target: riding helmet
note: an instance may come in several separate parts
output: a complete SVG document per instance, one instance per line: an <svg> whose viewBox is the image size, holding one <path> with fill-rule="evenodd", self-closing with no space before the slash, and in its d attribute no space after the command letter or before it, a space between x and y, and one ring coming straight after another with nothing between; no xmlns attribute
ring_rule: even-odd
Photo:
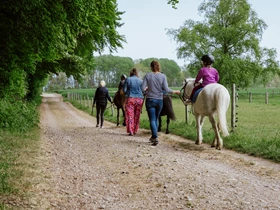
<svg viewBox="0 0 280 210"><path fill-rule="evenodd" d="M126 79L126 75L124 74L122 74L121 77L121 79Z"/></svg>
<svg viewBox="0 0 280 210"><path fill-rule="evenodd" d="M201 59L201 62L202 60L204 64L205 63L207 65L212 65L214 62L214 58L213 60L212 56L207 55L203 55Z"/></svg>

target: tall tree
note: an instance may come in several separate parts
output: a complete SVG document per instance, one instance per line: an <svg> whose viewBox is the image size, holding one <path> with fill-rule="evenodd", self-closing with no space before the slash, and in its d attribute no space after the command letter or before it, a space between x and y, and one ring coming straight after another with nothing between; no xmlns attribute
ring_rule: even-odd
<svg viewBox="0 0 280 210"><path fill-rule="evenodd" d="M159 59L159 60L161 67L163 73L167 75L167 78L169 86L174 86L172 87L180 86L182 82L181 73L180 75L181 69L178 65L174 60L172 60L164 58Z"/></svg>
<svg viewBox="0 0 280 210"><path fill-rule="evenodd" d="M134 67L134 63L132 59L128 57L122 57L110 55L104 55L95 58L96 62L96 67L92 73L94 77L95 84L98 84L98 81L102 79L103 81L104 79L107 84L107 86L112 87L117 87L119 83L122 74L126 74L128 76L131 69L132 68Z"/></svg>
<svg viewBox="0 0 280 210"><path fill-rule="evenodd" d="M177 63L173 60L168 59L164 58L156 59L158 58L148 58L146 59L140 60L140 64L149 68L150 70L150 63L154 60L155 60L159 61L161 68L161 72L162 72L168 76L167 79L169 86L180 86L181 84L182 79L181 74L180 75L181 70Z"/></svg>
<svg viewBox="0 0 280 210"><path fill-rule="evenodd" d="M33 98L39 91L42 86L42 81L52 73L65 72L68 76L72 75L78 78L87 70L93 67L92 55L94 51L102 52L107 46L111 52L122 46L121 43L125 41L124 37L118 34L117 30L122 24L120 24L122 12L118 12L116 0L98 0L94 1L80 0L58 0L56 1L44 0L39 1L27 0L23 2L20 0L15 0L11 3L10 1L2 1L0 5L0 28L1 32L0 47L0 71L1 75L0 82L0 96L4 97L8 95L13 96Z"/></svg>
<svg viewBox="0 0 280 210"><path fill-rule="evenodd" d="M261 48L260 43L263 31L268 27L263 20L259 19L255 11L252 10L250 4L245 0L206 0L199 6L198 10L204 17L203 21L186 20L183 26L178 29L169 29L167 34L173 38L178 44L177 53L177 57L189 60L188 68L193 76L195 76L200 66L200 59L203 54L210 54L214 56L215 60L214 66L219 70L221 83L228 85L235 83L242 87L247 87L255 78L262 77L263 84L266 84L272 75L279 71L279 63L276 59L276 49Z"/></svg>

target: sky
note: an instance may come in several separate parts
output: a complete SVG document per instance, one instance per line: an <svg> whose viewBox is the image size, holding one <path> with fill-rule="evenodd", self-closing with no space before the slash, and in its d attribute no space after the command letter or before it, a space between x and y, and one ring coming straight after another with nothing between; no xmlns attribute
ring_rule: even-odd
<svg viewBox="0 0 280 210"><path fill-rule="evenodd" d="M178 59L176 53L177 44L173 39L166 34L168 29L179 29L187 19L191 19L195 21L199 21L203 18L198 13L198 7L204 0L181 0L176 9L173 9L172 6L167 4L167 0L117 0L119 11L126 11L121 17L124 24L118 31L120 34L125 36L127 43L123 43L123 49L119 48L117 52L112 54L116 56L127 57L134 59L144 59L152 57L159 58L167 58L176 61L179 66L183 66L187 62L182 59ZM278 37L280 33L280 15L279 11L280 5L280 0L249 0L251 7L257 14L259 19L262 19L268 26L266 30L264 31L260 45L262 47L275 48L277 52L277 60L280 60L280 42ZM104 54L108 54L105 50Z"/></svg>

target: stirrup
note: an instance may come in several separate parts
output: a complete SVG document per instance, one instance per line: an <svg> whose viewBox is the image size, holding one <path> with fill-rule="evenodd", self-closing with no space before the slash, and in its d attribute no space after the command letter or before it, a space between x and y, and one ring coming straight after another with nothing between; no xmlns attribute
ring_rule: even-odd
<svg viewBox="0 0 280 210"><path fill-rule="evenodd" d="M189 99L188 99L184 101L183 102L185 106L188 105L192 105L192 101Z"/></svg>

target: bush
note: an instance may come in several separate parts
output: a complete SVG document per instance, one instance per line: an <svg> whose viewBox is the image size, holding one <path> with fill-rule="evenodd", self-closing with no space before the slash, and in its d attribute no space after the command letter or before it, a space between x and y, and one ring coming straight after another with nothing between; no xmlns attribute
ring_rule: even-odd
<svg viewBox="0 0 280 210"><path fill-rule="evenodd" d="M26 131L30 128L33 127L38 124L39 120L39 115L37 110L37 106L36 102L31 102L12 100L6 100L2 99L1 101L0 99L0 128L3 129L11 131L17 131L22 132Z"/></svg>

